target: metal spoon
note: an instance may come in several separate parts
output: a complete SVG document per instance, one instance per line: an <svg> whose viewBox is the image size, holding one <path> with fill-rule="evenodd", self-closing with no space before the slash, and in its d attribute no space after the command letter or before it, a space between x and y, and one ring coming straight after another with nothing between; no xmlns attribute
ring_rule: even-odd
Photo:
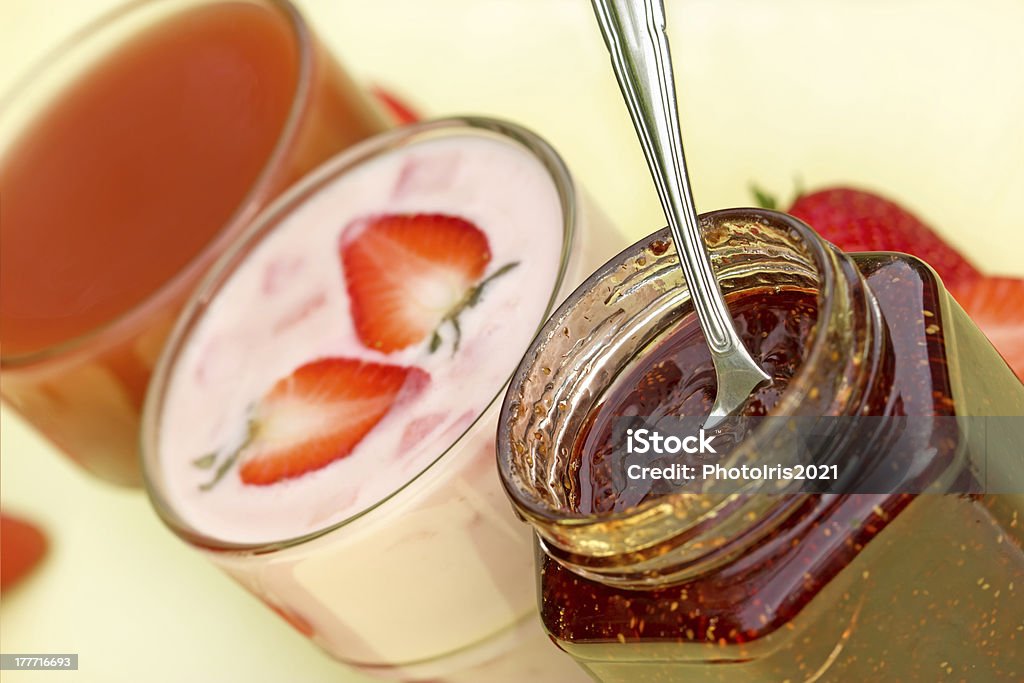
<svg viewBox="0 0 1024 683"><path fill-rule="evenodd" d="M737 335L701 236L685 163L679 126L673 75L662 0L591 0L611 57L613 68L641 143L670 227L690 294L713 359L717 382L717 394L704 428L711 428L738 409L749 397L752 391L770 378L755 362Z"/></svg>

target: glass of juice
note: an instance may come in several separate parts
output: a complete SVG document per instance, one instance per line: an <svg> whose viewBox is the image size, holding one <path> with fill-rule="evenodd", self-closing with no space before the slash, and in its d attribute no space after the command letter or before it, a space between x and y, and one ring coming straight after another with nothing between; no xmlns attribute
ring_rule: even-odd
<svg viewBox="0 0 1024 683"><path fill-rule="evenodd" d="M539 333L510 384L499 425L498 448L502 481L517 511L535 530L540 548L536 570L542 621L553 641L599 681L925 681L929 680L1018 681L1024 668L1021 627L1024 622L1024 457L1024 386L923 261L896 253L844 254L794 218L773 212L742 208L703 215L701 226L739 334L772 381L754 392L737 417L714 431L719 454L663 455L641 466L631 443L643 429L689 419L694 434L710 411L716 376L666 229L629 247L590 277L555 313Z"/></svg>
<svg viewBox="0 0 1024 683"><path fill-rule="evenodd" d="M131 4L86 27L32 70L0 102L0 191L3 195L0 247L0 336L3 398L65 454L94 474L120 484L139 485L138 441L141 404L153 365L176 314L202 273L264 205L284 188L330 155L385 128L382 117L313 35L291 3L274 0L191 1L155 0Z"/></svg>
<svg viewBox="0 0 1024 683"><path fill-rule="evenodd" d="M553 306L621 243L616 233L582 200L561 160L545 142L521 127L493 120L465 118L423 123L379 135L330 160L273 204L214 268L185 309L157 367L143 419L143 468L151 500L169 527L337 659L367 671L403 678L447 676L466 681L576 680L583 675L548 645L535 621L531 534L513 516L494 469L494 437L499 399L524 350Z"/></svg>

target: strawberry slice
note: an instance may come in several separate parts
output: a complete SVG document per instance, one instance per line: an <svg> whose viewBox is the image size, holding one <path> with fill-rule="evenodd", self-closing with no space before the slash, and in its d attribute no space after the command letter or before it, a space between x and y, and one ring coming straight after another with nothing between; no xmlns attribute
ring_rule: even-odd
<svg viewBox="0 0 1024 683"><path fill-rule="evenodd" d="M379 86L372 86L371 92L383 106L386 111L398 126L414 123L420 120L420 116L405 102L389 91Z"/></svg>
<svg viewBox="0 0 1024 683"><path fill-rule="evenodd" d="M968 314L982 330L1019 378L1024 382L1024 307L1021 303L1024 299L1024 279L1005 277L984 277L960 288L956 298Z"/></svg>
<svg viewBox="0 0 1024 683"><path fill-rule="evenodd" d="M34 524L3 513L0 517L0 574L0 591L6 591L19 582L35 568L47 552L48 544L46 537Z"/></svg>
<svg viewBox="0 0 1024 683"><path fill-rule="evenodd" d="M800 195L787 212L804 221L825 238L847 252L876 251L895 251L913 254L931 265L938 273L946 286L954 288L977 279L980 275L977 269L916 216L894 202L875 193L844 187L837 187Z"/></svg>
<svg viewBox="0 0 1024 683"><path fill-rule="evenodd" d="M492 257L486 235L471 222L455 216L436 214L407 215L383 215L354 221L345 228L340 239L340 255L356 333L365 346L387 353L407 348L431 336L430 351L436 350L442 344L438 329L446 322L453 326L455 333L454 351L458 349L461 334L458 317L462 311L477 304L486 283L517 265L509 263L484 280L479 281Z"/></svg>
<svg viewBox="0 0 1024 683"><path fill-rule="evenodd" d="M303 365L276 383L257 405L250 422L250 436L240 455L239 475L244 484L268 485L316 470L350 454L355 447L390 410L411 375L425 374L422 370L342 358L326 358Z"/></svg>
<svg viewBox="0 0 1024 683"><path fill-rule="evenodd" d="M391 409L400 396L418 392L430 378L427 373L417 368L382 364L346 358L324 358L303 365L279 381L260 399L251 412L247 438L239 448L220 462L214 479L200 488L207 491L218 482L237 460L240 464L238 472L242 482L251 485L269 485L314 471L348 455ZM212 467L217 459L216 453L194 460L195 466L205 469Z"/></svg>

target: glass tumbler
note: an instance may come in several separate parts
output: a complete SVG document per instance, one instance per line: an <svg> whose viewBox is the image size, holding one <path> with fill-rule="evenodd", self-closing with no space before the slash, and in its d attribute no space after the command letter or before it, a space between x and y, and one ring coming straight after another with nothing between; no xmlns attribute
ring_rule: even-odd
<svg viewBox="0 0 1024 683"><path fill-rule="evenodd" d="M523 351L551 308L622 240L580 197L562 161L545 141L516 125L480 117L425 122L374 137L329 161L272 205L216 267L188 304L158 365L143 419L143 465L152 504L171 529L339 661L388 677L444 677L448 680L568 680L581 676L569 659L550 649L535 622L531 534L515 521L494 470L494 437L500 397ZM249 438L263 438L262 393L300 392L290 415L302 414L287 438L304 438L320 408L333 410L335 398L325 379L308 395L299 386L328 366L340 370L347 390L362 392L351 414L365 415L392 375L402 384L392 408L350 452L325 463L254 482ZM380 328L377 313L433 305L466 259L478 265L482 250L485 263L455 309L415 340L398 342L415 322ZM218 446L223 441L241 444L242 456ZM327 424L348 424L350 414L338 412ZM356 365L373 380L364 380L344 369ZM383 292L408 286L400 296L385 299ZM358 252L370 239L378 248Z"/></svg>
<svg viewBox="0 0 1024 683"><path fill-rule="evenodd" d="M0 102L0 184L4 193L4 217L0 231L0 331L3 399L67 456L98 477L123 485L139 486L138 445L141 404L154 363L178 311L204 271L267 203L287 186L335 152L386 128L384 120L360 89L319 42L296 9L287 0L244 0L240 2L156 0L128 4L88 25L29 71Z"/></svg>

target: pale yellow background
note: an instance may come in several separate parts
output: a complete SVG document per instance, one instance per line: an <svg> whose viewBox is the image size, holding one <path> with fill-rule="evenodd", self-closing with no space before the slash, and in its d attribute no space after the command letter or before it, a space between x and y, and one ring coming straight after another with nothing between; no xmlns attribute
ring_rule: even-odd
<svg viewBox="0 0 1024 683"><path fill-rule="evenodd" d="M700 210L748 204L750 180L788 197L798 175L807 186L849 181L888 192L919 212L987 271L1024 275L1024 79L1024 4L1016 0L835 0L675 0L668 7L691 172ZM86 476L50 450L6 409L0 414L3 506L42 522L54 543L42 571L2 600L0 650L7 652L78 652L78 673L3 672L3 681L355 681L363 679L334 663L182 544L160 524L140 492L113 489ZM636 239L664 224L586 0L304 0L299 3L323 38L359 77L389 86L427 114L478 113L500 116L525 124L549 139L609 216ZM0 0L0 92L45 49L114 2L107 0Z"/></svg>

